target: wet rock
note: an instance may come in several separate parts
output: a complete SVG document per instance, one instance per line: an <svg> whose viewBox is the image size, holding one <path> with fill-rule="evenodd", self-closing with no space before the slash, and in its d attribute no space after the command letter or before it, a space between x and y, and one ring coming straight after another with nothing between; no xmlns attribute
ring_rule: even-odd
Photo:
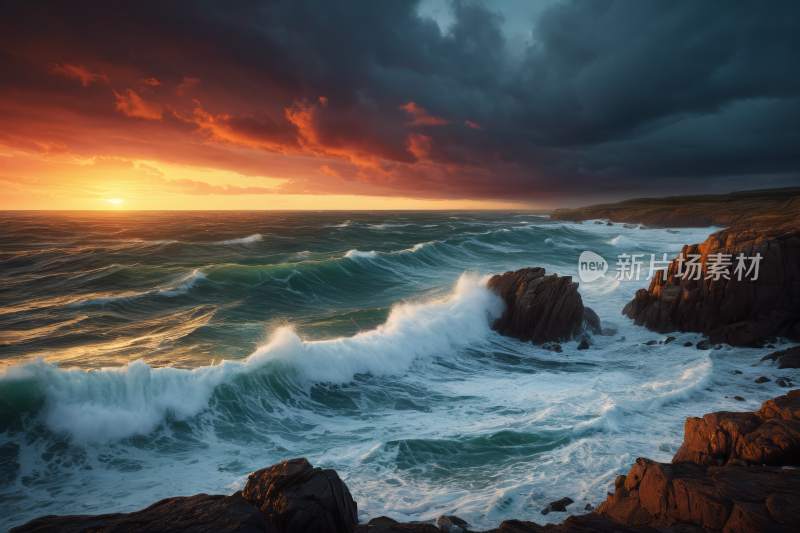
<svg viewBox="0 0 800 533"><path fill-rule="evenodd" d="M583 305L581 297L577 289L579 284L572 281L572 276L546 275L544 268L526 268L513 272L507 272L501 275L492 276L487 283L487 287L499 294L506 304L506 308L503 314L491 327L504 335L531 341L536 344L548 342L561 342L571 340L588 332L599 334L601 331L599 319L594 312Z"/></svg>
<svg viewBox="0 0 800 533"><path fill-rule="evenodd" d="M701 340L703 341L698 342L696 346L697 349L702 350L708 350L712 347L710 342L706 340Z"/></svg>
<svg viewBox="0 0 800 533"><path fill-rule="evenodd" d="M250 474L242 495L253 505L259 508L282 533L350 533L358 522L356 504L353 500L347 487L334 470L314 468L304 457L283 462Z"/></svg>
<svg viewBox="0 0 800 533"><path fill-rule="evenodd" d="M626 305L623 312L637 324L660 333L674 331L695 332L708 336L710 343L737 346L774 344L777 335L800 341L800 309L797 304L800 299L800 219L796 212L782 216L773 215L752 218L713 234L703 243L684 246L680 254L685 258L692 255L699 255L702 274L707 273L709 264L718 253L727 254L734 258L742 254L746 257L761 256L759 275L754 281L752 274L741 279L733 275L736 263L730 268L730 279L699 276L683 276L686 266L673 259L667 272L659 271L653 277L648 288L637 291L633 300Z"/></svg>
<svg viewBox="0 0 800 533"><path fill-rule="evenodd" d="M664 340L664 344L667 344L676 340L676 337L669 336Z"/></svg>
<svg viewBox="0 0 800 533"><path fill-rule="evenodd" d="M788 349L774 352L762 358L761 362L767 361L769 360L778 362L778 369L795 368L800 368L800 345Z"/></svg>
<svg viewBox="0 0 800 533"><path fill-rule="evenodd" d="M746 401L743 397L739 396L735 396L732 398L738 401Z"/></svg>
<svg viewBox="0 0 800 533"><path fill-rule="evenodd" d="M778 379L777 381L776 379L776 384L777 384L781 387L788 387L789 385L787 382L782 379Z"/></svg>
<svg viewBox="0 0 800 533"><path fill-rule="evenodd" d="M580 342L580 343L577 347L578 350L585 350L589 348L589 344L587 340L585 339Z"/></svg>
<svg viewBox="0 0 800 533"><path fill-rule="evenodd" d="M566 506L575 502L567 496L555 502L551 502L548 507L542 510L540 514L546 515L552 512L567 512Z"/></svg>
<svg viewBox="0 0 800 533"><path fill-rule="evenodd" d="M77 533L98 532L129 533L154 532L175 533L189 531L193 533L278 533L278 529L272 524L267 516L243 497L241 492L237 492L230 496L200 494L188 497L175 497L162 500L142 510L130 513L118 513L95 515L44 516L12 529L9 533Z"/></svg>
<svg viewBox="0 0 800 533"><path fill-rule="evenodd" d="M599 220L597 220L593 223L598 224L603 224L603 222Z"/></svg>
<svg viewBox="0 0 800 533"><path fill-rule="evenodd" d="M585 507L584 506L584 510L593 510L594 508L591 503L587 503Z"/></svg>
<svg viewBox="0 0 800 533"><path fill-rule="evenodd" d="M652 340L645 343L644 344L649 346L653 345L657 345L658 343L657 341L653 340Z"/></svg>
<svg viewBox="0 0 800 533"><path fill-rule="evenodd" d="M607 222L606 225L608 226L612 226L615 225L611 222Z"/></svg>
<svg viewBox="0 0 800 533"><path fill-rule="evenodd" d="M469 525L466 521L455 516L441 515L436 518L435 526L441 531L448 533L462 533L466 532Z"/></svg>
<svg viewBox="0 0 800 533"><path fill-rule="evenodd" d="M560 344L552 342L548 342L550 343L545 343L541 345L542 348L547 350L557 352L555 353L560 353L564 352Z"/></svg>
<svg viewBox="0 0 800 533"><path fill-rule="evenodd" d="M754 413L721 412L708 414L700 418L687 418L683 444L670 465L639 457L626 476L619 476L615 482L615 490L599 508L597 514L605 516L617 523L632 527L653 526L663 531L766 532L797 531L800 526L800 470L785 468L784 465L800 465L800 389L763 403L761 409Z"/></svg>
<svg viewBox="0 0 800 533"><path fill-rule="evenodd" d="M762 376L754 380L754 383L759 384L764 383L772 381L771 380L765 376Z"/></svg>
<svg viewBox="0 0 800 533"><path fill-rule="evenodd" d="M440 529L432 524L420 523L401 523L387 517L379 517L371 520L366 524L359 524L354 527L354 533L441 533Z"/></svg>
<svg viewBox="0 0 800 533"><path fill-rule="evenodd" d="M714 345L713 349L715 350L719 350L722 349L723 346L719 344L715 345Z"/></svg>
<svg viewBox="0 0 800 533"><path fill-rule="evenodd" d="M739 370L735 370L734 369L733 374L738 375L744 374L743 373L743 372Z"/></svg>
<svg viewBox="0 0 800 533"><path fill-rule="evenodd" d="M673 463L682 462L691 462L702 464L719 459L724 461L739 460L746 464L751 464L772 466L800 465L800 390L794 390L786 394L763 403L761 409L755 413L735 413L727 412L713 413L700 418L687 418L684 434L684 443L673 459ZM738 400L745 401L740 397L734 397Z"/></svg>
<svg viewBox="0 0 800 533"><path fill-rule="evenodd" d="M686 347L690 347L693 346L693 343L691 342L687 342L682 346Z"/></svg>

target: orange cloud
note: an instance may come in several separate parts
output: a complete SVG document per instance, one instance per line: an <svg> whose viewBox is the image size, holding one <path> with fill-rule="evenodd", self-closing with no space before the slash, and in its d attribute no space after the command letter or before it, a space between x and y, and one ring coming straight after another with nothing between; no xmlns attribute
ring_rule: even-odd
<svg viewBox="0 0 800 533"><path fill-rule="evenodd" d="M61 62L60 64L54 63L49 66L49 71L55 74L59 74L71 79L80 79L83 86L89 86L89 84L95 81L101 81L107 84L109 83L109 79L107 75L101 71L98 73L92 73L84 66L77 66L71 65Z"/></svg>
<svg viewBox="0 0 800 533"><path fill-rule="evenodd" d="M117 99L116 109L127 116L143 118L151 120L158 120L162 118L163 111L162 107L158 104L144 101L134 90L129 88L123 96L112 89Z"/></svg>
<svg viewBox="0 0 800 533"><path fill-rule="evenodd" d="M465 120L464 124L468 126L471 128L479 130L484 130L485 128L474 122L467 120Z"/></svg>
<svg viewBox="0 0 800 533"><path fill-rule="evenodd" d="M417 159L424 159L431 153L432 149L433 139L427 135L415 134L409 134L406 140L405 145L408 151L412 153Z"/></svg>
<svg viewBox="0 0 800 533"><path fill-rule="evenodd" d="M142 84L141 88L141 92L145 92L154 93L153 87L164 85L154 78L149 78L147 79L141 79L140 82Z"/></svg>
<svg viewBox="0 0 800 533"><path fill-rule="evenodd" d="M452 122L453 121L448 121L438 116L431 117L427 111L414 102L410 102L398 108L414 116L414 120L406 123L406 125L428 125L433 126L444 125Z"/></svg>
<svg viewBox="0 0 800 533"><path fill-rule="evenodd" d="M336 171L332 169L327 165L324 165L319 168L318 172L332 176L343 180L343 179L340 174Z"/></svg>
<svg viewBox="0 0 800 533"><path fill-rule="evenodd" d="M176 87L176 93L181 96L185 93L185 90L192 88L203 80L199 78L194 78L184 77L183 82Z"/></svg>

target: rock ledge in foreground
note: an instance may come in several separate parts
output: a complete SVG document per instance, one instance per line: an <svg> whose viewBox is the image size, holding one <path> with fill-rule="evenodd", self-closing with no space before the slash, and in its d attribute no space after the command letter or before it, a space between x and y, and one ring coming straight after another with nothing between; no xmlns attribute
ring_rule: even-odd
<svg viewBox="0 0 800 533"><path fill-rule="evenodd" d="M12 529L9 533L47 533L57 531L61 533L179 533L352 533L357 523L357 508L345 484L334 470L313 468L304 457L283 462L250 474L245 489L230 496L201 494L189 497L168 498L138 512L97 515L45 516Z"/></svg>

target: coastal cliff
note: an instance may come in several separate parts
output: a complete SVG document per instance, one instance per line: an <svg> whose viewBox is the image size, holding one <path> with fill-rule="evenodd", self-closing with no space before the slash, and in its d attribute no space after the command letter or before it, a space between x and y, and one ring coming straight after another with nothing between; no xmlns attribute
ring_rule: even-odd
<svg viewBox="0 0 800 533"><path fill-rule="evenodd" d="M647 289L640 289L621 312L637 323L657 332L681 331L701 333L708 336L711 343L726 343L733 346L745 345L767 336L784 336L793 340L800 340L800 216L771 215L752 218L711 235L706 241L700 244L685 245L678 256L684 258L700 254L700 276L686 275L686 265L675 259L670 264L667 273L658 270ZM739 254L749 257L761 256L757 276L739 276L732 274ZM732 263L728 278L708 279L709 266L720 253L729 256Z"/></svg>
<svg viewBox="0 0 800 533"><path fill-rule="evenodd" d="M713 226L726 227L750 220L756 223L759 217L768 216L792 216L797 217L800 212L800 186L791 188L742 191L721 195L698 195L632 199L608 204L600 204L572 209L556 209L550 216L550 220L579 221L598 219L606 219L615 222L634 224L643 224L649 227L702 227Z"/></svg>
<svg viewBox="0 0 800 533"><path fill-rule="evenodd" d="M507 520L488 533L664 533L668 532L745 533L769 532L788 533L800 529L800 469L789 467L800 466L800 389L763 403L756 413L720 412L686 420L683 445L670 463L662 463L639 457L626 475L616 477L614 493L594 512L568 517L562 524L542 526L531 521ZM373 519L366 524L357 524L357 506L345 484L334 471L313 467L303 458L282 462L251 474L244 489L229 496L200 495L165 499L139 512L89 516L45 516L13 529L11 533L35 533L46 531L108 533L174 532L285 533L440 533L465 533L470 530L466 522L454 516L440 516L436 523L400 523L386 516ZM545 510L562 510L573 501L566 497Z"/></svg>

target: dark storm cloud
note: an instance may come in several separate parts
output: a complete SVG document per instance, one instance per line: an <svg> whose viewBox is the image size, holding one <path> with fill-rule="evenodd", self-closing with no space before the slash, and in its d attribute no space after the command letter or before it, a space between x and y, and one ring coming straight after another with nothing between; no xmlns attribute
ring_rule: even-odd
<svg viewBox="0 0 800 533"><path fill-rule="evenodd" d="M274 153L309 154L333 160L316 178L286 185L285 192L367 192L370 184L407 196L466 198L529 198L574 196L601 189L614 194L669 191L722 190L787 185L800 179L800 4L792 2L563 1L540 10L527 42L509 38L503 29L514 8L457 1L448 6L451 22L444 30L432 19L420 15L416 2L341 2L309 1L213 3L209 2L72 5L20 3L7 7L2 26L4 112L20 114L20 106L8 105L11 99L98 121L139 119L140 126ZM15 121L6 122L21 140L47 144ZM108 92L108 106L97 106L99 91Z"/></svg>

